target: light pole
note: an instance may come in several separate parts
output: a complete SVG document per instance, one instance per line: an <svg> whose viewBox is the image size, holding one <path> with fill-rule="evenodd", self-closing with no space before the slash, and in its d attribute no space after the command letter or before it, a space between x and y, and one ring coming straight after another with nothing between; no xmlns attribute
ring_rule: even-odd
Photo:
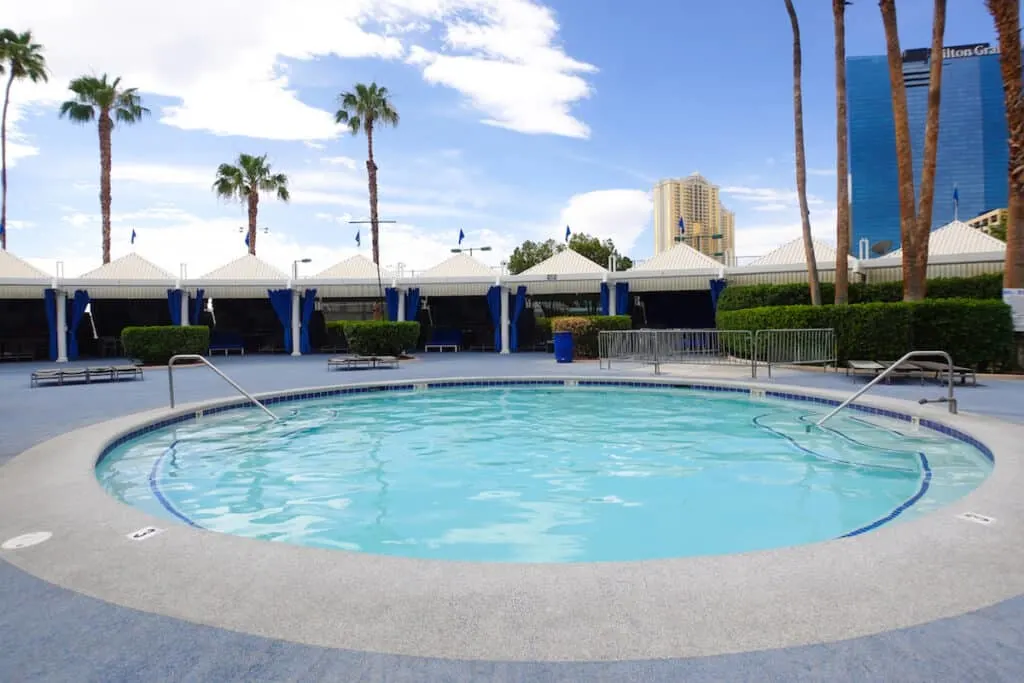
<svg viewBox="0 0 1024 683"><path fill-rule="evenodd" d="M300 263L310 263L312 259L306 258L293 260L292 271L292 295L291 318L292 356L301 356L300 341L301 328L300 325L300 298L299 289L297 284L298 274L298 267Z"/></svg>
<svg viewBox="0 0 1024 683"><path fill-rule="evenodd" d="M489 246L482 246L480 247L456 248L452 248L451 251L453 253L459 253L468 252L469 256L472 257L474 251L487 252L493 249Z"/></svg>

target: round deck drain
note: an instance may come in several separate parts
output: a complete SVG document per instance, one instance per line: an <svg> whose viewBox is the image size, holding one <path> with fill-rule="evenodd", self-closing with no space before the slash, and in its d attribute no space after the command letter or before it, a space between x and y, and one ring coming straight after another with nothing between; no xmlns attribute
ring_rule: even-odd
<svg viewBox="0 0 1024 683"><path fill-rule="evenodd" d="M16 550L40 544L52 538L52 532L33 532L11 538L5 541L0 547L5 550Z"/></svg>

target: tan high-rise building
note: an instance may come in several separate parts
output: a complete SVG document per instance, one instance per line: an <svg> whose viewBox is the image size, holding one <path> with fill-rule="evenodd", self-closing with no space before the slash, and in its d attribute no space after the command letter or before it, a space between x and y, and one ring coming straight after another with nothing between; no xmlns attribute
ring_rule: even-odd
<svg viewBox="0 0 1024 683"><path fill-rule="evenodd" d="M699 251L725 263L735 254L735 214L722 206L719 196L719 188L699 174L695 173L685 178L660 180L654 188L654 220L655 254L669 250L682 240ZM680 235L679 226L680 216L684 221L685 233Z"/></svg>

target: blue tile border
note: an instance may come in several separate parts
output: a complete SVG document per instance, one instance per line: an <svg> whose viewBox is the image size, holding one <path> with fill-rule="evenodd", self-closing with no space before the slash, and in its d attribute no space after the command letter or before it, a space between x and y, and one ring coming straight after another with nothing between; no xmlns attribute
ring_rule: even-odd
<svg viewBox="0 0 1024 683"><path fill-rule="evenodd" d="M683 381L651 381L627 379L601 379L587 378L573 379L501 378L497 379L473 378L474 379L430 380L392 384L362 385L330 388L293 393L285 392L259 399L266 405L271 405L344 395L390 392L410 392L427 389L473 388L531 386L564 387L570 384L581 387L621 387L645 389L680 389L720 393L749 395L759 388ZM201 411L203 416L217 414L230 410L254 407L248 401L240 399L234 401L177 415L147 424L123 433L103 448L96 461L97 466L115 448L140 435L196 419L196 412ZM920 418L920 426L964 442L979 450L990 462L994 462L994 456L989 448L968 434L931 419ZM764 389L762 394L767 398L809 403L833 407L840 405L838 400L806 394ZM885 417L910 423L914 416L901 412L854 403L847 407L857 412Z"/></svg>

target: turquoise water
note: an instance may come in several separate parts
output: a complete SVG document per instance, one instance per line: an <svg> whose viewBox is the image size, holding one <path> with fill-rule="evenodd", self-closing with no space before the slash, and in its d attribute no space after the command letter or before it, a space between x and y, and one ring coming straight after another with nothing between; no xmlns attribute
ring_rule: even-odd
<svg viewBox="0 0 1024 683"><path fill-rule="evenodd" d="M476 561L533 562L620 561L730 553L822 541L923 514L964 495L985 479L992 465L970 445L936 433L878 417L847 412L829 422L832 430L805 432L806 422L823 414L824 407L806 403L752 400L743 395L668 389L502 387L353 395L275 405L283 419L273 423L256 410L236 410L148 433L117 447L96 467L99 480L113 496L156 515L224 533L297 544L410 557Z"/></svg>

